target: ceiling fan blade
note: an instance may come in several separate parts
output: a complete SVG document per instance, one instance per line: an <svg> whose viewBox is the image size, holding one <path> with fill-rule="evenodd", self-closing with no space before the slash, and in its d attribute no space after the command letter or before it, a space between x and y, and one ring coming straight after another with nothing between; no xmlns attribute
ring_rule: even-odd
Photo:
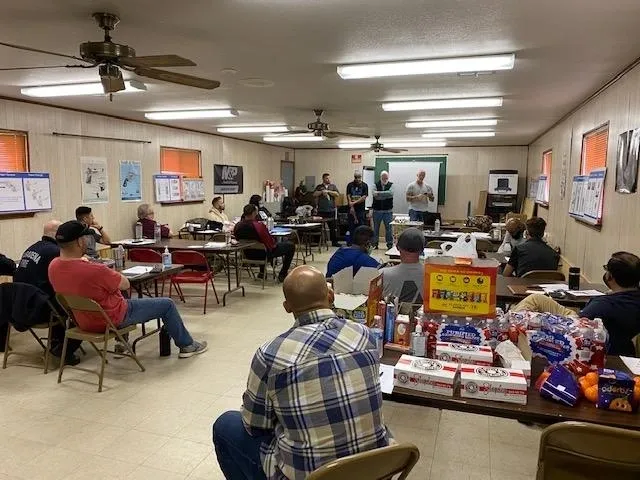
<svg viewBox="0 0 640 480"><path fill-rule="evenodd" d="M165 55L140 56L132 57L125 57L119 58L118 63L132 67L146 67L150 68L155 67L173 67L192 66L196 66L196 63L188 59L172 54Z"/></svg>
<svg viewBox="0 0 640 480"><path fill-rule="evenodd" d="M137 67L133 70L136 75L173 83L199 88L212 90L220 86L220 82L215 80L211 80L198 77L169 71L143 67Z"/></svg>
<svg viewBox="0 0 640 480"><path fill-rule="evenodd" d="M384 147L380 149L382 151L392 153L400 153L408 151L407 149L402 149L384 148Z"/></svg>
<svg viewBox="0 0 640 480"><path fill-rule="evenodd" d="M276 135L279 136L295 135L304 134L308 134L312 133L311 131L307 130L295 130L291 131L285 132L281 134Z"/></svg>
<svg viewBox="0 0 640 480"><path fill-rule="evenodd" d="M89 66L81 65L57 65L55 66L45 66L23 67L1 68L0 67L0 71L17 71L22 70L41 69L64 68L92 68L94 65Z"/></svg>
<svg viewBox="0 0 640 480"><path fill-rule="evenodd" d="M38 49L30 47L13 44L2 42L0 42L0 45L16 49L40 53L62 57L76 60L88 63L92 63L82 58L70 55L62 54L54 52Z"/></svg>
<svg viewBox="0 0 640 480"><path fill-rule="evenodd" d="M329 138L333 138L341 136L359 138L363 138L367 139L371 137L369 135L350 133L346 132L332 131L328 131L330 132L325 132L325 136ZM330 133L331 137L328 136Z"/></svg>

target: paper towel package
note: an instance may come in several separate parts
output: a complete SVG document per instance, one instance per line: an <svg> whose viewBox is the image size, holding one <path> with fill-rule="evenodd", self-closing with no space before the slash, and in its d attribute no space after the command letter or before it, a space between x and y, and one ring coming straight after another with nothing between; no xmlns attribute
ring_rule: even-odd
<svg viewBox="0 0 640 480"><path fill-rule="evenodd" d="M419 357L415 357L407 355L402 355L395 367L394 372L394 386L406 388L420 391L448 396L453 396L458 369L458 364Z"/></svg>
<svg viewBox="0 0 640 480"><path fill-rule="evenodd" d="M527 384L525 376L522 371L497 367L490 367L467 365L460 365L460 372L461 387L460 391L462 397L513 403L526 405L527 401Z"/></svg>
<svg viewBox="0 0 640 480"><path fill-rule="evenodd" d="M439 360L467 364L486 366L492 366L494 358L491 347L478 345L438 342L436 345L436 356Z"/></svg>

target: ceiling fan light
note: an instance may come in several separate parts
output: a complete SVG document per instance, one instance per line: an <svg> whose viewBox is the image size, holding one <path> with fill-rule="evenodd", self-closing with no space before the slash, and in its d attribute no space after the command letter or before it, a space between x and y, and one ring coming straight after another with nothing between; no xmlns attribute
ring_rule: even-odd
<svg viewBox="0 0 640 480"><path fill-rule="evenodd" d="M515 54L510 54L432 59L374 63L337 66L337 74L344 79L354 79L432 74L474 72L481 72L514 69Z"/></svg>
<svg viewBox="0 0 640 480"><path fill-rule="evenodd" d="M452 109L474 108L493 107L500 107L503 103L503 97L486 97L484 98L465 98L451 99L433 100L411 101L391 102L383 103L381 108L385 111L400 111L423 110Z"/></svg>
<svg viewBox="0 0 640 480"><path fill-rule="evenodd" d="M150 112L145 113L145 118L152 120L172 120L195 119L221 118L234 117L238 116L238 113L235 109L225 109L194 110L172 111Z"/></svg>
<svg viewBox="0 0 640 480"><path fill-rule="evenodd" d="M83 83L29 87L21 88L21 94L32 97L50 97L71 96L104 95L103 86L99 81L94 83ZM117 93L129 93L143 91L147 91L146 84L136 80L125 81L125 89Z"/></svg>
<svg viewBox="0 0 640 480"><path fill-rule="evenodd" d="M289 136L264 136L262 141L269 142L278 143L301 142L316 142L323 141L326 139L321 136L311 136L313 135L297 136L291 135Z"/></svg>
<svg viewBox="0 0 640 480"><path fill-rule="evenodd" d="M407 122L405 125L406 128L438 128L461 127L473 127L492 126L496 126L498 121L497 119L469 119L465 120L432 121Z"/></svg>
<svg viewBox="0 0 640 480"><path fill-rule="evenodd" d="M217 130L220 133L283 133L289 131L289 127L285 125L280 125L278 126L274 125L272 126L238 126L218 127Z"/></svg>
<svg viewBox="0 0 640 480"><path fill-rule="evenodd" d="M496 133L492 131L475 131L471 132L440 132L428 133L422 134L422 137L427 139L440 138L476 138L491 137L495 137Z"/></svg>

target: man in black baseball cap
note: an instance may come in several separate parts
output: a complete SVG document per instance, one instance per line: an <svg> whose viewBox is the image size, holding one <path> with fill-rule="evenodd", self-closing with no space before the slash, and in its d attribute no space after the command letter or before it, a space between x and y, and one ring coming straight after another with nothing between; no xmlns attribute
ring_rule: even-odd
<svg viewBox="0 0 640 480"><path fill-rule="evenodd" d="M179 358L185 358L202 353L207 350L207 342L196 342L188 332L174 303L170 298L125 299L121 292L130 289L130 282L125 276L101 263L87 261L83 256L86 250L87 227L79 221L69 221L59 226L55 237L61 249L60 256L52 261L49 267L49 279L56 292L65 295L76 295L90 298L99 304L116 327L122 328L127 326L146 322L153 319L161 318L168 333L179 349ZM87 331L101 333L105 331L105 321L99 316L80 312L76 312L74 316L80 328Z"/></svg>
<svg viewBox="0 0 640 480"><path fill-rule="evenodd" d="M424 268L420 260L424 247L424 237L423 232L415 228L407 228L399 237L397 243L397 247L400 253L401 264L395 266L382 269L384 296L391 296L398 297L400 302L418 303L422 303L423 299Z"/></svg>

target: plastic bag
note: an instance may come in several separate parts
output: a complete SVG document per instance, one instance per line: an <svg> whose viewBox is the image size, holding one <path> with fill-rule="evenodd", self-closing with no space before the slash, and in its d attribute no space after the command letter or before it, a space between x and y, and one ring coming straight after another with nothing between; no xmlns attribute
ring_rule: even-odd
<svg viewBox="0 0 640 480"><path fill-rule="evenodd" d="M467 234L459 237L456 242L443 242L441 246L444 256L469 258L478 258L476 247L476 241L475 237L469 234Z"/></svg>

